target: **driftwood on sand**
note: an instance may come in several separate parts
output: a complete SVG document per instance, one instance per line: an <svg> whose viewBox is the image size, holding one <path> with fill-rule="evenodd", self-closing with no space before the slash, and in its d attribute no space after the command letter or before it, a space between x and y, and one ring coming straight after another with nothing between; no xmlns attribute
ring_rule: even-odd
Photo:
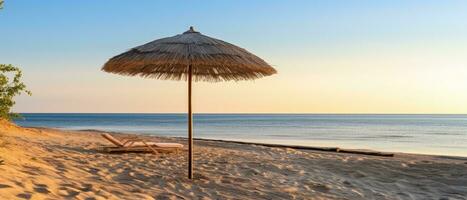
<svg viewBox="0 0 467 200"><path fill-rule="evenodd" d="M257 145L271 147L288 148L305 150L326 151L330 152L349 153L356 154L369 155L376 156L393 157L394 153L383 152L367 150L342 149L338 147L314 147L310 146L292 145L271 144L261 143L248 142L234 141L219 140L211 139L202 139L198 138L194 140L204 141L208 141L225 142L243 144Z"/></svg>

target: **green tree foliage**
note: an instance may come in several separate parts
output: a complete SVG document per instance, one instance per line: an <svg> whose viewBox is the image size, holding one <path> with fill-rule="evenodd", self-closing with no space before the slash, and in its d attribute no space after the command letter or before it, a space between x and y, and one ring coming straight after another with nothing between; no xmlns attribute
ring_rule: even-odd
<svg viewBox="0 0 467 200"><path fill-rule="evenodd" d="M15 102L13 98L18 95L22 93L27 93L25 94L31 95L30 91L26 89L26 85L21 82L22 73L20 69L12 65L8 65L0 64L0 118L5 118L3 119L11 120L12 118L19 117L19 115L11 112L11 108L14 106Z"/></svg>
<svg viewBox="0 0 467 200"><path fill-rule="evenodd" d="M4 1L2 0L0 0L0 9L4 8L3 7L3 5Z"/></svg>

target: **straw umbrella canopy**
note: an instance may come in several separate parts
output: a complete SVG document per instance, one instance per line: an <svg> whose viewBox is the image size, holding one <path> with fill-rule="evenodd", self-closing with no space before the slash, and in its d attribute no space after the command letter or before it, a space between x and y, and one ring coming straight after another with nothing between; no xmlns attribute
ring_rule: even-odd
<svg viewBox="0 0 467 200"><path fill-rule="evenodd" d="M182 34L171 37L159 39L133 48L128 51L109 59L107 63L103 66L102 70L106 72L130 76L137 76L168 80L186 80L188 83L188 147L188 178L192 178L193 159L192 108L191 103L192 81L206 81L210 82L251 80L275 74L276 70L263 60L244 49L223 41L203 35L191 28Z"/></svg>

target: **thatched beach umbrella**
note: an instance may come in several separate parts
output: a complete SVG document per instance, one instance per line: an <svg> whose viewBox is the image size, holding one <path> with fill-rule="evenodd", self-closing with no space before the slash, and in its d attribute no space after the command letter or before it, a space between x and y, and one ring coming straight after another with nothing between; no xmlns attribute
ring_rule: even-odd
<svg viewBox="0 0 467 200"><path fill-rule="evenodd" d="M178 80L184 80L188 81L188 147L189 152L188 159L188 178L192 178L193 159L192 110L191 99L192 95L192 81L209 81L209 82L249 80L271 75L276 73L276 70L260 58L239 47L226 42L203 35L191 28L182 34L171 37L159 39L137 47L135 47L126 52L112 58L103 66L102 71L131 76L138 76L161 79Z"/></svg>

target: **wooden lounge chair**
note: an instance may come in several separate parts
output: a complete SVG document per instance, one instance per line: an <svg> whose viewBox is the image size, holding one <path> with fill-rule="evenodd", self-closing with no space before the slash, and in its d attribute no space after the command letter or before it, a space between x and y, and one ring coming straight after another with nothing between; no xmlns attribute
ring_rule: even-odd
<svg viewBox="0 0 467 200"><path fill-rule="evenodd" d="M163 152L177 152L184 147L183 145L178 143L166 143L146 142L142 140L135 136L126 137L119 140L107 133L103 133L102 136L110 142L116 146L108 147L103 147L103 150L110 153L138 152L152 152L156 153Z"/></svg>

